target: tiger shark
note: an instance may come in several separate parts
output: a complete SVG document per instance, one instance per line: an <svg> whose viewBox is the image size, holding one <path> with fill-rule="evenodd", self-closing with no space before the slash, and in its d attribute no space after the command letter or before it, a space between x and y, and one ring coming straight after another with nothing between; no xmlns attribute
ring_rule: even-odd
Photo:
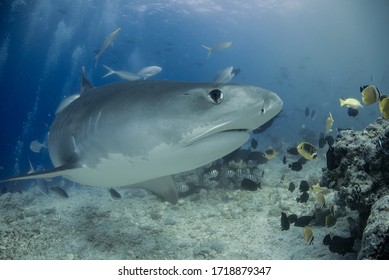
<svg viewBox="0 0 389 280"><path fill-rule="evenodd" d="M174 81L152 81L144 80L111 84L94 88L86 81L81 94L57 114L49 130L48 139L48 147L50 158L54 166L51 170L8 178L0 182L61 176L84 185L107 187L134 186L146 189L174 204L178 201L176 187L172 175L197 168L224 156L237 149L249 139L250 132L272 119L279 113L283 105L282 100L272 91L249 85L206 83L190 83Z"/></svg>

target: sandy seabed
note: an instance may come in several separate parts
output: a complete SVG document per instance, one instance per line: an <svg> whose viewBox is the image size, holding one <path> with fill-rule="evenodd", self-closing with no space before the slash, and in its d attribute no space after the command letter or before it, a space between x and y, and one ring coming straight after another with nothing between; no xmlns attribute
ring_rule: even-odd
<svg viewBox="0 0 389 280"><path fill-rule="evenodd" d="M240 189L203 189L199 192L179 200L176 205L172 205L141 189L117 188L123 198L115 201L109 194L108 189L82 186L74 186L67 189L69 198L65 199L52 192L48 195L43 194L36 185L27 192L0 195L0 259L172 259L272 259L276 260L291 259L356 259L358 253L348 253L343 256L332 252L321 242L328 232L348 237L346 217L338 219L337 223L331 228L312 226L315 241L309 246L303 237L304 228L291 225L289 230L282 231L280 221L281 211L300 216L312 214L316 201L313 191L309 191L310 197L307 203L297 203L296 199L300 194L298 187L301 180L319 180L321 176L321 168L326 165L323 160L309 161L300 172L292 171L277 158L260 167L265 171L262 181L262 188L255 191L247 191ZM297 187L293 193L288 190L289 182L294 182ZM326 194L327 204L333 199L333 192Z"/></svg>

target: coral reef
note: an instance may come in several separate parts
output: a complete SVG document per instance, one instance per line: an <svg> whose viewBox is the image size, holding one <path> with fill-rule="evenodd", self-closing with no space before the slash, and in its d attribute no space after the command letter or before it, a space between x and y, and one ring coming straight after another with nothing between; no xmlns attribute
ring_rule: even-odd
<svg viewBox="0 0 389 280"><path fill-rule="evenodd" d="M387 195L377 201L373 206L371 210L371 214L368 219L366 227L363 234L361 250L360 250L358 255L358 259L389 259L389 195Z"/></svg>
<svg viewBox="0 0 389 280"><path fill-rule="evenodd" d="M382 198L389 195L389 121L381 118L379 118L376 122L366 127L363 131L343 130L338 133L334 145L330 147L327 153L327 168L324 169L320 185L337 191L336 208L340 209L348 207L359 212L359 236L363 241L363 245L359 253L359 257L372 259L381 258L381 254L389 235L388 230L389 211L379 211L381 215L376 215L377 209L384 207L382 202L377 206L378 201L389 201ZM372 235L377 236L381 238L371 238ZM374 229L372 234L372 226Z"/></svg>

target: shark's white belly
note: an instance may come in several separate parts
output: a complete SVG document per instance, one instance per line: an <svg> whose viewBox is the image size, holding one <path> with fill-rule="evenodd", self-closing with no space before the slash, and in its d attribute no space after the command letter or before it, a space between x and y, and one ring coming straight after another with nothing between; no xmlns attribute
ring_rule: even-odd
<svg viewBox="0 0 389 280"><path fill-rule="evenodd" d="M86 165L79 168L68 170L64 176L81 184L104 187L121 186L129 185L168 175L174 174L194 169L226 155L235 150L245 143L249 137L249 133L242 131L229 131L216 134L187 146L175 147L163 143L153 149L144 157L130 157L122 154L114 153L109 154L109 158L101 158L100 162L93 168Z"/></svg>

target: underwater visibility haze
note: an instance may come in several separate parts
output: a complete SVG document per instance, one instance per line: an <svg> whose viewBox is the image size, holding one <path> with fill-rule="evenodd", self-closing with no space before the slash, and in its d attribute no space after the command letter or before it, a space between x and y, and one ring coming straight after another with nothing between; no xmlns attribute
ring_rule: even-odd
<svg viewBox="0 0 389 280"><path fill-rule="evenodd" d="M188 146L219 129L214 154L208 152L214 146L203 146L184 155L168 150L176 165L157 154L156 165L142 165L140 170L132 170L132 180L120 180L126 164L111 179L98 169L90 181L78 174L57 173L82 184L59 178L9 182L0 184L2 204L15 202L15 210L36 209L30 217L33 224L41 206L50 219L40 222L52 228L29 252L16 247L21 241L0 230L1 235L14 240L14 246L0 247L0 258L55 258L94 259L123 258L179 258L190 259L237 258L301 259L374 258L361 250L365 245L362 232L348 234L352 223L366 222L375 201L385 196L380 192L366 208L336 203L338 188L332 183L342 162L337 149L348 136L337 137L338 130L359 131L380 119L384 132L389 116L389 72L388 1L258 0L237 1L227 0L175 0L157 1L91 0L85 1L16 0L0 2L0 114L1 136L0 179L43 171L71 163L55 150L70 144L75 152L89 147L88 156L83 158L84 167L95 163L100 154L109 157L126 145L130 154L142 155L143 144L172 143L179 137L192 133L188 127L194 124L201 128L209 124L217 127L194 136L192 140L182 140ZM169 205L141 190L115 188L173 173L178 198L171 199L150 187L145 188L178 205ZM65 252L45 251L45 242L68 225L75 228L81 222L71 214L78 211L88 223L83 223L85 234ZM55 124L60 131L84 121L88 129L92 123L105 122L106 129L99 132L100 143L93 137L83 143L77 141L88 133L81 128L79 134L51 132L50 136L57 139L55 144L48 142L48 132L57 115L63 121ZM260 252L249 249L254 236L282 236L288 244L285 234L293 230L301 231L288 247L273 245ZM182 88L189 93L207 92L214 106L203 110L200 99L193 108L171 99L170 92ZM125 134L126 123L140 116L154 116L155 130L140 132L144 124L140 117L130 135ZM268 97L257 99L260 116L250 112L251 94L258 89ZM223 226L212 221L213 217L230 221L237 230L227 235ZM372 147L385 148L385 136L372 135ZM204 237L208 222L216 226L210 230L222 234L213 240ZM197 220L203 221L185 237L180 230ZM134 249L130 254L116 244L124 237ZM117 82L127 82L128 90L137 90L137 94L125 96ZM223 108L246 124L239 126L227 117ZM157 234L178 236L168 241L158 240ZM241 244L231 244L247 232L250 236ZM142 221L129 232L124 229L135 220ZM109 222L117 226L119 233L108 232ZM256 223L262 228L258 234L247 225ZM119 224L120 210L130 224ZM120 182L103 188L82 186L106 184ZM265 124L261 128L246 127L248 123ZM322 180L322 169L334 170ZM68 218L61 222L56 218L58 213ZM66 247L68 240L62 240L56 245ZM227 135L233 135L233 143L224 140ZM207 160L202 160L201 151L207 151ZM382 180L371 181L388 183L385 173ZM17 230L28 229L28 221ZM337 244L337 238L353 238L339 241L344 247ZM106 95L95 99L93 93ZM232 95L240 88L242 95ZM88 249L92 242L98 244L92 249ZM239 246L246 248L246 252L238 251ZM156 106L138 105L151 102ZM143 106L144 112L137 111L138 106Z"/></svg>

